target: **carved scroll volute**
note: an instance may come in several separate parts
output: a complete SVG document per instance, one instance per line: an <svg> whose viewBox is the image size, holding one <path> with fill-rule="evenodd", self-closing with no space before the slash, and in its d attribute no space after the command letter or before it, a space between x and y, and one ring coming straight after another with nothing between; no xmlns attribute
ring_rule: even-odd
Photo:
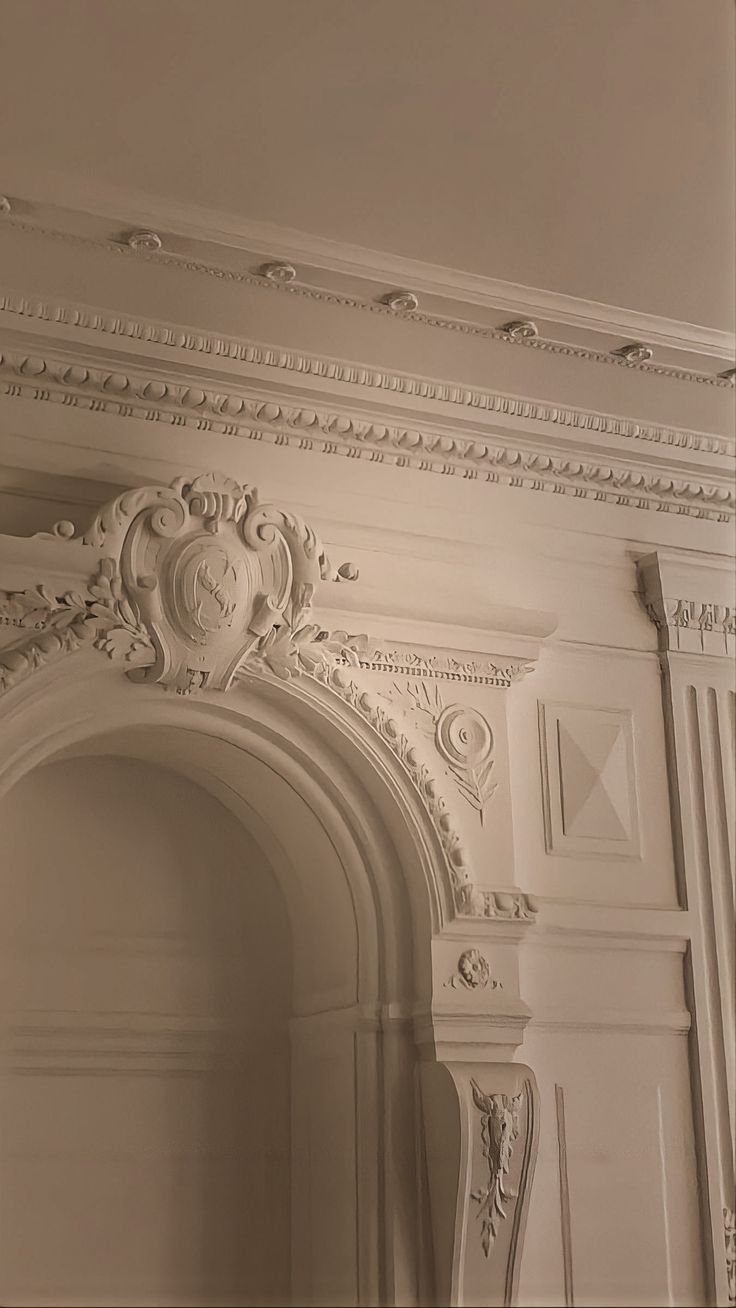
<svg viewBox="0 0 736 1308"><path fill-rule="evenodd" d="M520 1064L444 1064L428 1062L421 1064L421 1088L434 1253L437 1302L456 1306L511 1305L515 1303L528 1205L537 1149L538 1123L538 1091L532 1070Z"/></svg>

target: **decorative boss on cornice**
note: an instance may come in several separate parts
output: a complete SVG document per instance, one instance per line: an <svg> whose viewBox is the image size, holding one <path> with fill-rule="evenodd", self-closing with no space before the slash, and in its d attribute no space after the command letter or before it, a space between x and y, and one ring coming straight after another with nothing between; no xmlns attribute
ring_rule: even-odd
<svg viewBox="0 0 736 1308"><path fill-rule="evenodd" d="M137 251L156 252L163 248L163 243L161 238L156 232L146 229L130 231L125 238L126 244L132 249Z"/></svg>
<svg viewBox="0 0 736 1308"><path fill-rule="evenodd" d="M615 351L613 353L627 362L635 364L645 363L649 361L653 358L653 349L649 346L640 342L632 342L621 347Z"/></svg>

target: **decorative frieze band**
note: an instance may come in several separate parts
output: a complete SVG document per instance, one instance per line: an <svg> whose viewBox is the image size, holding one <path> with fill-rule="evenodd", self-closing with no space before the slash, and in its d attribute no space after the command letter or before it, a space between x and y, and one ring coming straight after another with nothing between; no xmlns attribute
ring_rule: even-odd
<svg viewBox="0 0 736 1308"><path fill-rule="evenodd" d="M526 662L496 663L490 660L473 658L459 659L444 651L421 650L411 645L398 643L382 644L371 640L366 636L352 636L345 632L333 632L332 640L340 639L344 649L350 649L356 653L360 667L376 672L420 678L506 688L532 671L534 664Z"/></svg>
<svg viewBox="0 0 736 1308"><path fill-rule="evenodd" d="M264 441L389 464L533 490L560 493L611 504L673 513L717 521L730 521L736 507L736 497L729 481L716 479L706 482L676 478L649 471L509 445L493 435L464 437L357 419L341 413L278 403L184 383L167 382L132 371L115 371L5 350L0 357L0 390L10 396L19 396L128 417L159 421L206 432ZM508 400L508 410L535 407Z"/></svg>
<svg viewBox="0 0 736 1308"><path fill-rule="evenodd" d="M74 305L43 301L8 292L0 294L0 311L23 318L80 329L115 338L141 341L176 350L309 376L397 395L455 405L462 409L561 426L566 429L642 441L711 454L733 455L736 443L721 436L635 421L611 415L499 393L275 347L232 337Z"/></svg>
<svg viewBox="0 0 736 1308"><path fill-rule="evenodd" d="M639 559L637 565L642 603L658 631L660 651L733 657L736 653L736 607L732 602L734 591L733 568L731 562L718 555L698 556L689 551L664 551L650 554Z"/></svg>
<svg viewBox="0 0 736 1308"><path fill-rule="evenodd" d="M648 604L647 609L663 640L663 648L685 652L697 652L728 655L736 654L736 608L720 604L678 598L666 599L657 604Z"/></svg>

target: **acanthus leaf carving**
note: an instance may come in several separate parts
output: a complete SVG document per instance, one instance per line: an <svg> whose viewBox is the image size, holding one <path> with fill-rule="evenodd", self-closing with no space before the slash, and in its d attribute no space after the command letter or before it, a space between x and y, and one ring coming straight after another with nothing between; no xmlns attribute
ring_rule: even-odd
<svg viewBox="0 0 736 1308"><path fill-rule="evenodd" d="M498 1234L500 1222L506 1218L508 1203L517 1197L517 1192L510 1186L509 1177L513 1150L520 1131L520 1115L524 1091L512 1096L504 1094L485 1094L476 1081L472 1079L471 1086L474 1103L481 1116L481 1135L483 1154L488 1166L488 1179L485 1185L471 1193L471 1197L479 1206L477 1216L481 1223L481 1244L486 1258L490 1256Z"/></svg>
<svg viewBox="0 0 736 1308"><path fill-rule="evenodd" d="M304 674L323 684L361 716L398 758L433 822L446 862L456 910L464 916L533 921L537 906L523 893L486 891L473 885L466 853L440 785L400 720L353 676L371 665L368 636L325 631L309 619L318 580L349 581L358 574L350 563L333 569L314 531L296 515L258 502L256 489L210 473L190 481L180 478L169 487L144 487L125 492L101 510L88 530L77 538L70 523L47 535L61 544L74 539L99 551L97 567L82 590L57 595L45 585L18 592L0 592L0 624L20 629L19 639L0 649L0 695L51 660L90 644L124 665L131 680L158 684L182 694L226 688L247 669L285 679ZM450 715L443 743L449 762L462 766L461 750L468 746ZM483 747L491 743L490 729L483 723Z"/></svg>
<svg viewBox="0 0 736 1308"><path fill-rule="evenodd" d="M82 538L84 542L110 551L118 557L104 563L92 589L99 606L93 610L100 623L100 644L109 654L136 661L129 674L136 680L156 682L186 695L200 689L225 689L245 659L262 657L273 672L286 678L308 661L306 650L319 629L307 621L318 580L352 580L358 573L349 565L333 568L315 532L297 515L268 504L260 504L256 488L210 472L192 479L179 478L169 487L145 487L126 492L102 510ZM144 644L152 651L152 657L140 659Z"/></svg>
<svg viewBox="0 0 736 1308"><path fill-rule="evenodd" d="M153 648L147 631L142 627L139 615L123 594L122 583L113 559L103 559L85 591L69 591L57 597L44 585L21 592L0 592L0 625L9 625L30 633L0 650L0 692L9 689L37 668L60 655L73 652L88 643L125 662L137 662L150 656Z"/></svg>
<svg viewBox="0 0 736 1308"><path fill-rule="evenodd" d="M642 600L647 613L660 635L661 648L676 650L685 649L689 652L703 652L733 654L736 650L736 608L730 605L678 597L659 596L650 599L643 595Z"/></svg>

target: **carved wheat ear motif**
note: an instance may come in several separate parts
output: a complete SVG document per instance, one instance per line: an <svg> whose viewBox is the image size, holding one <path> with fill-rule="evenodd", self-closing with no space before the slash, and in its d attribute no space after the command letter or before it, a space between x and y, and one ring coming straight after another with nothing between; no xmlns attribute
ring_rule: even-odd
<svg viewBox="0 0 736 1308"><path fill-rule="evenodd" d="M486 764L479 768L464 769L456 765L449 765L457 786L463 796L470 805L478 813L481 826L483 826L486 805L496 792L497 785L491 782L491 773L494 767L494 760L490 759Z"/></svg>
<svg viewBox="0 0 736 1308"><path fill-rule="evenodd" d="M438 686L421 681L417 683L408 682L403 688L393 683L399 694L408 698L419 726L427 736L432 738L463 798L478 814L481 825L484 824L485 808L498 787L491 778L494 766L493 751L493 735L487 722L477 710L457 704L446 706Z"/></svg>

